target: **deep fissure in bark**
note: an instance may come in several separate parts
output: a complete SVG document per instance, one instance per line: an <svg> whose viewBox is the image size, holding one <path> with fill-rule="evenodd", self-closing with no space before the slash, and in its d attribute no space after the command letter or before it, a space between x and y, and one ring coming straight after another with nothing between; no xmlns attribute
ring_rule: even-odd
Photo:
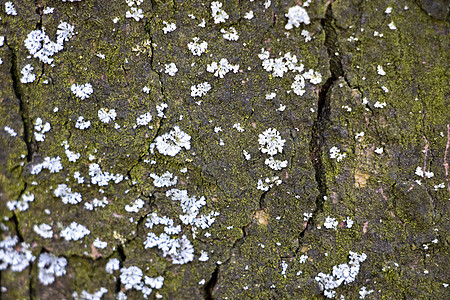
<svg viewBox="0 0 450 300"><path fill-rule="evenodd" d="M316 206L312 217L308 219L306 229L301 232L299 238L303 237L307 228L315 224L315 216L323 210L323 205L328 191L325 174L325 167L322 160L324 148L324 138L323 134L326 129L327 123L329 119L330 107L330 92L333 85L340 77L344 76L341 60L335 53L339 51L337 36L332 11L332 2L327 6L326 17L320 21L325 34L325 45L328 55L331 75L323 85L319 91L318 107L317 116L311 131L310 154L310 158L315 171L315 179L317 183L319 194L316 199Z"/></svg>
<svg viewBox="0 0 450 300"><path fill-rule="evenodd" d="M23 125L24 136L23 138L26 144L27 148L27 152L26 159L27 157L27 162L31 162L33 154L34 149L34 145L32 144L31 135L32 132L31 127L31 123L29 117L29 110L26 101L24 101L20 87L20 80L18 74L19 71L17 65L17 57L13 48L7 43L6 44L11 54L11 67L10 72L13 85L13 90L16 97L19 101L19 106L21 118Z"/></svg>
<svg viewBox="0 0 450 300"><path fill-rule="evenodd" d="M217 282L218 278L219 270L219 266L216 266L215 270L214 271L211 276L210 280L206 283L204 290L205 290L205 300L212 300L216 299L213 296L213 290Z"/></svg>
<svg viewBox="0 0 450 300"><path fill-rule="evenodd" d="M20 231L20 230L16 213L13 210L13 216L9 219L12 221L13 225L20 243L24 242L24 240L23 236Z"/></svg>
<svg viewBox="0 0 450 300"><path fill-rule="evenodd" d="M126 259L126 257L123 246L122 245L118 245L120 246L117 246L117 252L119 256L119 262L120 260L119 267L122 268L123 268L123 264ZM116 285L115 289L117 290L114 292L119 293L121 290L121 283L120 276L117 276Z"/></svg>

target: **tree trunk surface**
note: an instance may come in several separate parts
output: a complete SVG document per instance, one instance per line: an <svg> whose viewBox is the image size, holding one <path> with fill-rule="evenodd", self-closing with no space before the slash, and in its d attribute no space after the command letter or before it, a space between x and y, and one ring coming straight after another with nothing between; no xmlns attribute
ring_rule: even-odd
<svg viewBox="0 0 450 300"><path fill-rule="evenodd" d="M365 299L449 299L449 164L450 156L449 45L448 2L444 0L332 0L188 1L176 0L78 1L17 0L1 3L0 52L0 299Z"/></svg>

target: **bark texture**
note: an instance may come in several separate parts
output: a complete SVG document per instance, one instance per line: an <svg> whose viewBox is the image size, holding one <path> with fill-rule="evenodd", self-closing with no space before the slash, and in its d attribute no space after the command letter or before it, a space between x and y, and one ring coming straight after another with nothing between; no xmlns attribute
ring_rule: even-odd
<svg viewBox="0 0 450 300"><path fill-rule="evenodd" d="M125 16L130 8L125 1L82 0L78 2L14 0L17 15L7 15L2 0L0 36L6 36L0 51L0 179L1 240L17 236L18 241L12 248L19 254L27 250L35 257L23 271L16 272L6 265L0 273L1 299L97 299L87 297L105 287L102 299L115 299L121 291L131 299L143 298L142 290L127 287L120 278L121 269L137 265L148 277L164 276L164 285L150 294L149 299L323 299L326 292L335 292L335 298L356 299L367 291L366 299L445 299L449 297L449 164L450 156L449 45L448 2L441 0L317 0L305 7L311 22L286 31L288 9L303 2L275 0L265 9L264 1L222 0L222 8L230 17L223 23L215 24L209 1L145 0L140 4L144 17L138 21ZM163 233L163 227L148 228L145 224L153 212L179 223L180 205L166 197L166 191L172 188L187 190L190 196L205 197L206 203L200 213L219 212L210 228L196 230L183 224L182 230L194 247L194 261L177 265L158 248L143 248L148 232ZM280 78L263 69L259 55L264 47L273 59L291 52L305 67L323 75L320 83L314 85L307 80L303 96L291 91L296 72L287 72ZM75 34L54 57L53 67L31 56L23 44L31 30L44 29L53 41L61 20L75 26ZM319 273L332 274L334 266L349 263L349 251L367 254L353 281L328 290L316 279ZM287 161L287 167L275 171L264 163L269 156L261 152L257 136L269 128L276 128L285 142L283 151L273 157ZM163 155L150 144L176 126L191 136L191 148L172 157ZM45 252L67 259L66 273L47 286L39 280L39 257ZM104 172L123 175L124 180L100 186L93 183L88 168L96 162ZM207 65L224 58L241 68L220 78L207 71ZM91 233L78 241L65 240L60 233L73 221L88 228ZM54 191L61 183L82 194L82 203L65 205ZM63 169L55 174L45 170L33 175L31 169L48 158L60 157ZM175 187L156 187L150 174L160 175L168 171L179 178ZM94 93L83 101L70 91L73 84L91 83ZM208 43L207 52L195 57L187 48L195 36ZM52 124L43 142L36 141L36 118ZM34 198L27 210L9 209L7 204L32 194ZM212 89L202 97L191 97L191 86L208 81ZM101 108L116 110L116 120L103 124L97 114ZM277 176L283 181L265 191L257 189L258 181ZM34 67L35 82L23 84L21 71L27 63ZM34 225L50 224L53 234L49 239L37 234ZM224 40L222 30L233 26L240 36L237 41ZM136 118L150 111L153 120L146 126L136 126ZM113 258L120 260L120 269L108 274L104 267ZM88 210L84 204L106 197L107 205ZM75 162L69 162L64 142L81 157ZM81 115L92 124L83 131L74 126ZM140 198L145 204L134 213L124 209ZM179 71L173 77L165 72L165 64L175 63ZM334 146L345 156L339 161L329 152ZM176 24L176 30L164 34L165 22ZM104 250L93 245L97 238L108 243ZM162 103L168 104L163 117L155 108ZM208 261L198 261L202 251L208 253ZM85 179L83 184L73 177L76 171ZM45 7L55 7L52 14L44 14ZM14 129L18 136L8 133L4 126ZM269 93L277 94L273 99L265 99ZM254 18L244 18L252 10Z"/></svg>

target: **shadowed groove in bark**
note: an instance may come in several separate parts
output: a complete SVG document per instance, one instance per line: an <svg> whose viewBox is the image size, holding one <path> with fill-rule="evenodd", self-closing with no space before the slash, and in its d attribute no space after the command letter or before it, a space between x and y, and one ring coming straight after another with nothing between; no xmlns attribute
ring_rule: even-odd
<svg viewBox="0 0 450 300"><path fill-rule="evenodd" d="M28 273L29 281L29 299L32 300L34 296L33 287L33 278L32 276L33 272L33 268L34 264L31 262L30 261L29 270L29 275Z"/></svg>
<svg viewBox="0 0 450 300"><path fill-rule="evenodd" d="M19 71L17 65L18 63L16 54L13 48L6 41L6 45L10 51L11 55L11 66L10 73L12 81L13 89L14 93L16 97L19 101L19 106L21 118L23 125L24 136L23 139L26 144L27 148L27 162L32 162L33 150L34 146L31 140L31 135L32 131L29 116L29 111L27 103L23 100L22 93L20 87L20 80L18 74Z"/></svg>
<svg viewBox="0 0 450 300"><path fill-rule="evenodd" d="M270 190L270 189L266 191L265 191L262 193L258 202L259 204L259 209L261 210L265 208L265 199L267 194Z"/></svg>
<svg viewBox="0 0 450 300"><path fill-rule="evenodd" d="M213 290L217 282L218 278L219 270L219 266L216 266L216 267L209 280L206 284L204 289L205 291L205 300L212 300L216 299L213 297Z"/></svg>
<svg viewBox="0 0 450 300"><path fill-rule="evenodd" d="M326 128L326 124L329 117L330 109L330 92L331 88L338 78L344 75L342 64L339 57L334 54L338 51L337 38L332 11L332 2L328 4L325 18L321 20L321 24L325 33L325 45L329 57L330 71L331 75L323 85L319 91L318 108L317 116L311 131L310 154L310 159L315 171L315 179L317 183L319 194L316 199L316 206L314 211L312 217L308 219L306 228L299 234L299 240L303 237L307 229L315 224L315 216L323 210L324 197L327 196L328 190L326 183L325 172L325 168L322 161L322 155L324 150L323 139L323 133ZM302 248L300 243L298 249Z"/></svg>
<svg viewBox="0 0 450 300"><path fill-rule="evenodd" d="M160 86L160 90L161 94L163 97L163 99L167 99L162 81L161 72L157 71L153 66L154 62L154 51L153 40L151 34L150 24L151 23L147 22L144 27L149 37L150 43L150 59L149 63L152 70L153 71L158 75L158 79ZM147 152L139 156L138 160L127 170L127 176L131 179L133 178L132 177L131 173L134 168L142 162L145 156L149 154L149 152ZM163 126L164 118L160 118L157 127L156 131L152 138L150 139L149 144L152 144L156 138L157 137L159 136L160 131ZM131 188L134 185L130 185ZM156 5L155 3L154 6Z"/></svg>
<svg viewBox="0 0 450 300"><path fill-rule="evenodd" d="M150 68L158 75L158 79L160 84L160 91L164 99L167 99L165 92L165 90L162 79L161 72L160 72L155 68L154 63L154 55L155 51L154 47L153 40L150 23L148 21L145 25L145 29L149 37L150 43L150 50L151 52L149 64L150 64Z"/></svg>
<svg viewBox="0 0 450 300"><path fill-rule="evenodd" d="M10 219L14 226L14 228L16 232L17 236L19 239L19 243L24 242L24 240L23 236L20 231L19 226L19 225L16 213L13 210L13 215Z"/></svg>
<svg viewBox="0 0 450 300"><path fill-rule="evenodd" d="M447 6L447 11L445 8L446 3L443 0L441 4L440 2L442 1L426 1L414 0L413 3L415 3L420 10L429 17L434 19L443 21L447 19L449 14L448 3Z"/></svg>
<svg viewBox="0 0 450 300"><path fill-rule="evenodd" d="M126 259L126 257L123 246L121 245L120 244L117 248L117 252L119 256L119 260L120 262L119 267L122 268L123 268L123 264ZM116 284L115 288L116 288L115 292L118 293L121 291L121 283L120 276L117 276Z"/></svg>

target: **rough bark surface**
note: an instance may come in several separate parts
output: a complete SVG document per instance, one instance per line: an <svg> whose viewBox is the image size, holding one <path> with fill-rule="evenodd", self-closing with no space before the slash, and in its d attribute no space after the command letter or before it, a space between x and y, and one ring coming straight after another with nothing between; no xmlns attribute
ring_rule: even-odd
<svg viewBox="0 0 450 300"><path fill-rule="evenodd" d="M142 285L130 288L120 279L124 269L136 265L146 277L165 277L163 286L152 291L148 299L321 299L331 292L336 299L449 299L449 165L450 155L449 46L448 1L439 0L314 0L305 8L312 22L286 30L288 8L307 2L285 0L259 1L222 0L222 8L230 17L223 23L215 24L209 1L145 0L139 5L145 15L138 21L125 16L130 7L125 1L82 0L78 2L13 0L17 15L8 15L2 0L0 36L6 37L0 52L0 183L1 240L18 237L15 246L0 245L0 299L97 299L94 294L104 288L103 299L143 298ZM162 225L151 228L145 225L152 213L169 217L182 226L182 232L193 245L194 259L184 264L176 264L158 248L144 248L148 232L163 233ZM43 28L53 41L61 20L74 26L76 32L53 57L53 65L46 64L31 56L23 42L31 31ZM211 226L203 229L180 223L181 206L165 195L172 188L187 190L189 195L207 199L199 213L219 212ZM334 265L349 264L349 251L368 256L358 267L354 280L328 290L318 279L319 273L332 274ZM264 162L270 156L261 152L257 136L269 128L276 128L285 142L283 150L273 158L288 161L286 167L275 171ZM263 47L274 58L295 54L305 70L301 72L288 71L280 78L265 70L258 55ZM183 149L175 156L163 155L151 144L177 126L191 137L189 150ZM40 279L39 257L48 252L67 261L64 274L45 286ZM295 76L311 69L322 75L321 83L306 82L303 95L294 94L291 87ZM93 183L88 168L96 162L104 172L123 175L123 180L100 186ZM34 258L18 273L5 263L7 248L20 255L30 250ZM220 78L207 71L207 65L225 58L240 69ZM77 241L63 239L61 232L74 221L90 230L90 234ZM64 204L54 191L62 183L83 196L79 204ZM46 168L36 175L30 171L47 157L61 159L63 170L51 174ZM179 179L174 187L156 187L151 174L160 175L168 171ZM94 93L83 101L71 92L71 85L90 83ZM196 37L208 43L207 51L200 56L193 55L187 46ZM35 123L37 118L52 125L43 142L37 140ZM191 97L191 86L208 81L212 89L201 97ZM21 83L21 69L30 63L37 78L31 83ZM116 119L108 123L99 121L99 109L116 109ZM233 26L240 36L236 42L224 39L221 29ZM277 176L283 183L259 190L258 181ZM35 197L26 210L9 207L29 194ZM35 225L50 224L53 233L48 239L37 233ZM150 111L153 120L146 126L136 126L136 118ZM104 266L114 257L120 261L120 268L108 273ZM74 127L80 115L92 123L84 131ZM89 210L84 207L95 199L106 199L106 205ZM145 202L135 213L124 209L139 198ZM165 64L175 63L179 71L173 77L165 72ZM81 158L69 162L65 144ZM165 21L176 24L176 31L164 33ZM333 146L346 156L340 160L333 156ZM108 243L104 249L94 246L96 238ZM163 103L168 106L159 117L156 106ZM74 176L75 171L85 178L82 184ZM199 261L202 252L208 253L208 261ZM43 14L46 7L54 7L53 13ZM4 127L12 128L18 135L12 136ZM269 93L276 93L274 99L265 99ZM254 17L244 18L252 10Z"/></svg>

